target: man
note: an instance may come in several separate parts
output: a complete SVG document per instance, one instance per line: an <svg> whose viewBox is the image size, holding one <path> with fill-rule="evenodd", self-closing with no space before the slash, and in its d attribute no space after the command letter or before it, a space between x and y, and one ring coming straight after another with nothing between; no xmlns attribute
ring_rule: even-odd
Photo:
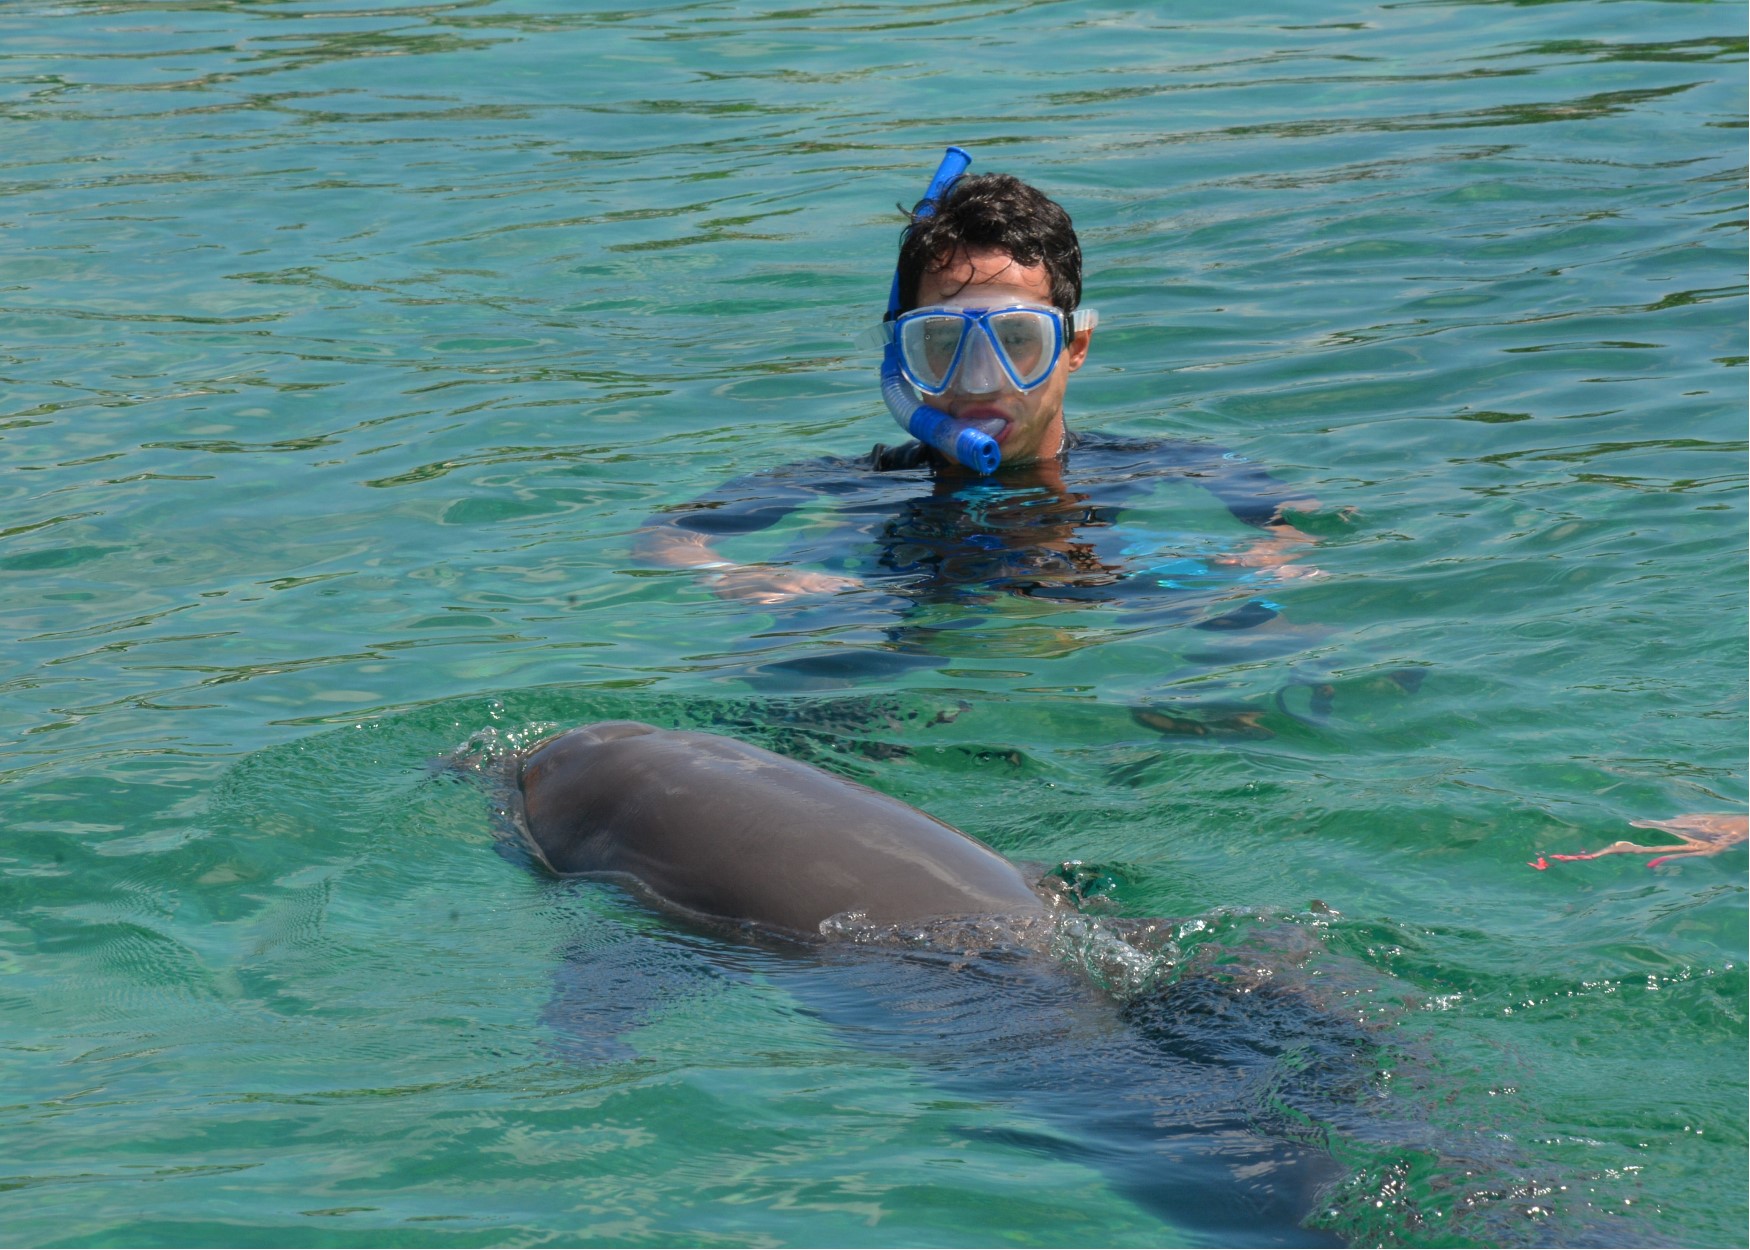
<svg viewBox="0 0 1750 1250"><path fill-rule="evenodd" d="M707 573L718 596L768 603L880 584L916 602L1001 593L1101 602L1183 587L1184 577L1133 579L1161 568L1155 557L1177 553L1139 531L1123 531L1113 505L1144 496L1150 479L1180 477L1197 481L1264 536L1211 561L1218 568L1293 577L1317 572L1291 563L1311 538L1289 522L1287 511L1314 509L1261 469L1203 444L1076 435L1065 426L1063 404L1070 376L1086 361L1094 331L1075 327L1082 286L1080 246L1067 213L1045 195L1008 174L988 174L957 179L937 204L920 205L905 233L898 263L901 324L919 322L900 337L907 375L935 407L990 434L1002 451L997 474L984 479L920 442L877 447L862 461L831 458L738 480L709 495L649 519L636 550L653 563ZM811 562L856 571L857 576L774 563L744 564L726 559L713 540L768 528L805 503L880 491L887 473L933 484L929 497L896 499L880 526L847 523L877 547L873 563L829 548ZM1195 566L1207 582L1209 568L1169 557L1173 571ZM1275 615L1272 605L1247 617L1251 625Z"/></svg>

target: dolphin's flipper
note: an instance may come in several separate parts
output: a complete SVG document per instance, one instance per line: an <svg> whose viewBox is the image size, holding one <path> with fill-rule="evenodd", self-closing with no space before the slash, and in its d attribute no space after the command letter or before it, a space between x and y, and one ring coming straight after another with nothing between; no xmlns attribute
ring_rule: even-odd
<svg viewBox="0 0 1750 1250"><path fill-rule="evenodd" d="M687 942L660 931L616 930L603 929L572 941L563 948L543 1021L553 1032L555 1052L569 1061L593 1064L620 1062L637 1056L623 1037L686 1001L718 991L735 973L694 950Z"/></svg>

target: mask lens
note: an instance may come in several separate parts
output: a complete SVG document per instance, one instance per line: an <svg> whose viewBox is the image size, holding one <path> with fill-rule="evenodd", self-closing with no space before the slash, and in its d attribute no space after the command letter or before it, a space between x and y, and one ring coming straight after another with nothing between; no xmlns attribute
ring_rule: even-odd
<svg viewBox="0 0 1750 1250"><path fill-rule="evenodd" d="M1010 310L990 315L988 322L991 331L1023 389L1035 385L1047 375L1055 362L1056 328L1055 318L1047 313L1029 310Z"/></svg>
<svg viewBox="0 0 1750 1250"><path fill-rule="evenodd" d="M928 390L941 390L945 385L967 326L965 319L956 315L924 315L903 320L900 329L900 345L906 364L917 382Z"/></svg>
<svg viewBox="0 0 1750 1250"><path fill-rule="evenodd" d="M913 384L928 394L941 394L950 387L971 394L984 394L1012 384L1025 392L1042 383L1050 374L1061 353L1061 321L1054 311L1030 306L986 311L953 309L921 310L901 317L896 331L903 365Z"/></svg>

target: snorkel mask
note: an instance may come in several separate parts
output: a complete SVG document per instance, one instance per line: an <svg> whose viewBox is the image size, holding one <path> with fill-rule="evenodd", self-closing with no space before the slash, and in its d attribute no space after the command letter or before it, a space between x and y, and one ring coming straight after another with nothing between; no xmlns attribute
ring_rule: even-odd
<svg viewBox="0 0 1750 1250"><path fill-rule="evenodd" d="M919 393L933 397L954 389L966 395L989 394L1009 387L1025 394L1047 381L1067 344L1064 314L1054 307L1025 303L987 307L933 306L914 309L883 325L899 351L899 367L906 381ZM1097 314L1091 309L1080 309L1070 318L1069 337L1097 325Z"/></svg>

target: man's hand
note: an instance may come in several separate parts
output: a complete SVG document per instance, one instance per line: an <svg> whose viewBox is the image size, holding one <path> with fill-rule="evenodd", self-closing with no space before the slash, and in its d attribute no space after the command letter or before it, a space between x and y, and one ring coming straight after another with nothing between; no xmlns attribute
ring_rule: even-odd
<svg viewBox="0 0 1750 1250"><path fill-rule="evenodd" d="M1267 572L1281 579L1314 577L1324 575L1322 570L1311 566L1292 564L1316 539L1285 523L1266 527L1270 537L1257 540L1241 552L1212 558L1211 563L1219 567L1239 567Z"/></svg>
<svg viewBox="0 0 1750 1250"><path fill-rule="evenodd" d="M744 600L765 605L781 603L802 595L825 594L861 587L864 583L856 578L806 571L798 571L766 565L737 565L711 571L711 589L719 598Z"/></svg>
<svg viewBox="0 0 1750 1250"><path fill-rule="evenodd" d="M1548 867L1548 861L1585 861L1616 854L1647 854L1660 856L1647 862L1647 867L1652 868L1675 859L1713 856L1750 839L1750 817L1740 813L1698 813L1686 814L1663 820L1636 820L1628 822L1632 827L1660 830L1681 839L1677 844L1649 846L1618 840L1602 850L1589 853L1541 855L1529 865L1542 871Z"/></svg>
<svg viewBox="0 0 1750 1250"><path fill-rule="evenodd" d="M764 564L742 565L723 559L704 535L667 526L649 526L638 532L633 545L634 554L655 564L676 569L691 569L708 578L714 594L724 599L738 599L760 604L777 604L802 595L831 593L863 586L859 579L815 572L796 571Z"/></svg>

